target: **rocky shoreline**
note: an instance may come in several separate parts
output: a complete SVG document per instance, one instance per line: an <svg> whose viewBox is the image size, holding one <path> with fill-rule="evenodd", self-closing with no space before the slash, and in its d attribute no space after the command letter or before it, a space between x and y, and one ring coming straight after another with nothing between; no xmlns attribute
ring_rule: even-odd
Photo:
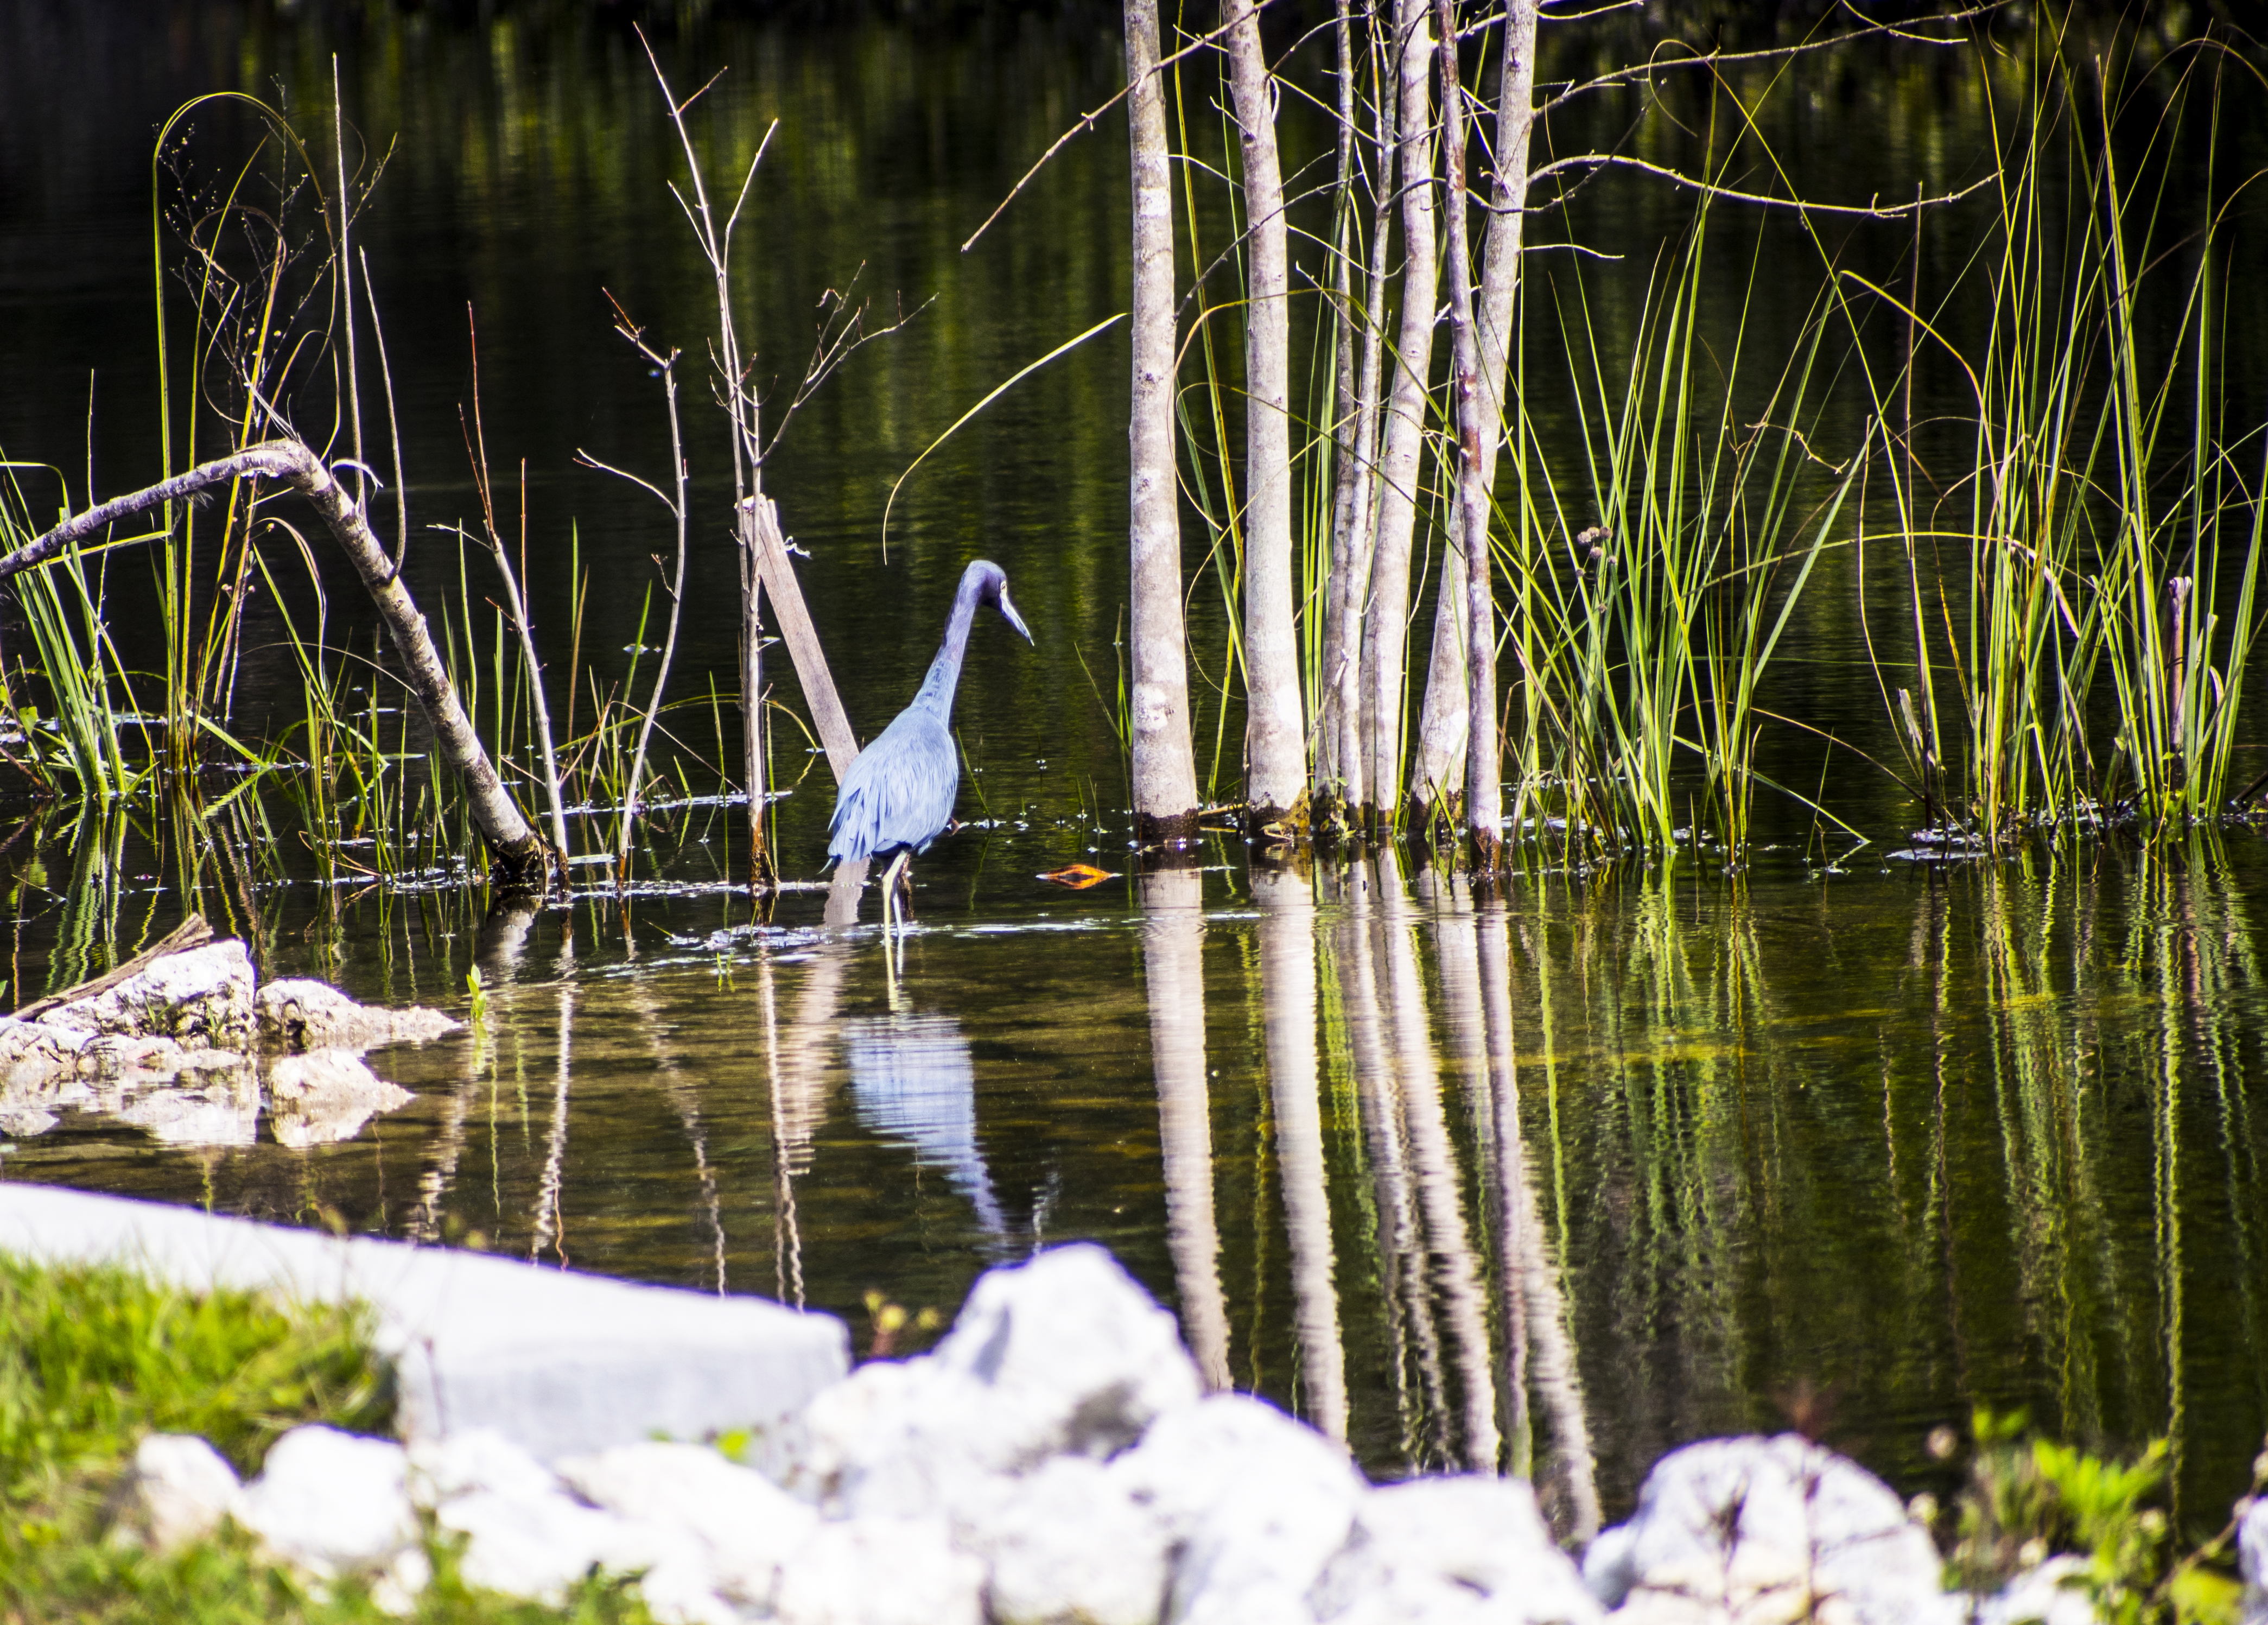
<svg viewBox="0 0 2268 1625"><path fill-rule="evenodd" d="M350 1139L372 1116L408 1104L409 1092L376 1075L361 1058L364 1051L386 1044L428 1041L462 1026L437 1010L365 1008L318 980L281 979L261 983L243 943L224 938L151 955L135 967L0 1018L0 1136L30 1138L55 1126L63 1109L94 1109L147 1129L161 1141L211 1144L251 1143L264 1102L277 1141L299 1148Z"/></svg>
<svg viewBox="0 0 2268 1625"><path fill-rule="evenodd" d="M1337 1445L1261 1401L1204 1393L1172 1319L1099 1247L1074 1244L986 1275L932 1354L863 1365L782 1422L749 1436L740 1461L704 1443L639 1442L546 1462L490 1429L398 1445L308 1426L284 1436L247 1485L200 1439L160 1435L145 1441L118 1504L121 1524L162 1545L197 1538L232 1518L278 1557L320 1582L362 1575L381 1601L405 1609L427 1577L423 1530L464 1538L463 1577L509 1593L554 1600L592 1570L636 1574L658 1619L698 1625L1756 1625L1811 1620L1824 1625L2080 1625L2095 1619L2078 1558L2051 1557L1990 1597L1947 1592L1935 1546L1889 1488L1850 1460L1796 1436L1707 1440L1672 1452L1648 1476L1631 1520L1603 1533L1579 1562L1555 1546L1526 1482L1469 1475L1369 1486ZM2247 1512L2241 1539L2248 1622L2268 1617L2268 1502Z"/></svg>

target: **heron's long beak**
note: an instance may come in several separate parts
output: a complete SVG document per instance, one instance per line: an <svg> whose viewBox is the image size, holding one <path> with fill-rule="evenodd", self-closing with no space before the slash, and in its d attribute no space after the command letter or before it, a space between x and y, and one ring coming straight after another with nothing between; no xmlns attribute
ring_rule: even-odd
<svg viewBox="0 0 2268 1625"><path fill-rule="evenodd" d="M1006 587L1003 585L998 598L998 607L1005 620L1030 643L1036 646L1036 640L1010 599Z"/></svg>

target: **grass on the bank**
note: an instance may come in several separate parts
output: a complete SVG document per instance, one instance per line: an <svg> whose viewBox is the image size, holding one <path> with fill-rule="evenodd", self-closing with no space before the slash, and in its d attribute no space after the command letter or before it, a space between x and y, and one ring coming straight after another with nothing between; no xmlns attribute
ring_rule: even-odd
<svg viewBox="0 0 2268 1625"><path fill-rule="evenodd" d="M2071 1583L2107 1625L2236 1625L2242 1612L2242 1585L2232 1573L2235 1522L2195 1548L2180 1549L2163 1511L2154 1504L2168 1479L2169 1445L2161 1438L2128 1461L2100 1457L2033 1433L2023 1411L1998 1415L1982 1407L1975 1412L1969 1482L1948 1522L1954 1541L1946 1572L1948 1585L1982 1594L1994 1590L2055 1552L2076 1555L2084 1563ZM2258 1467L2253 1493L2264 1487Z"/></svg>
<svg viewBox="0 0 2268 1625"><path fill-rule="evenodd" d="M193 1432L207 1438L247 1477L281 1432L310 1421L367 1433L389 1430L394 1404L389 1371L370 1344L368 1312L357 1306L284 1307L252 1292L186 1293L114 1267L43 1268L0 1256L0 1625L68 1618L108 1625L145 1621L217 1625L279 1621L328 1625L387 1620L358 1585L340 1583L326 1596L261 1557L239 1531L163 1557L110 1537L107 1500L139 1440L151 1431ZM589 1580L563 1610L474 1591L463 1584L449 1544L431 1542L436 1578L411 1617L417 1621L519 1625L570 1620L593 1625L634 1625L649 1618L635 1593L619 1583Z"/></svg>

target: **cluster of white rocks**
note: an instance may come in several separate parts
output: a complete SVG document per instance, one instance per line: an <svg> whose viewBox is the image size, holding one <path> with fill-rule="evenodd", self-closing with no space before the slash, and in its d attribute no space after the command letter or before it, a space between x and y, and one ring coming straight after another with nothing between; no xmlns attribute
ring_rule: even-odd
<svg viewBox="0 0 2268 1625"><path fill-rule="evenodd" d="M232 1517L276 1555L320 1580L360 1573L391 1606L404 1607L426 1577L425 1526L464 1538L464 1577L514 1594L553 1599L593 1570L639 1576L645 1600L662 1621L840 1625L1908 1625L1965 1620L2076 1625L2092 1613L2053 1563L1982 1603L1943 1592L1935 1549L1889 1489L1849 1461L1797 1438L1710 1440L1673 1453L1649 1475L1632 1520L1600 1536L1580 1569L1553 1543L1526 1482L1469 1475L1370 1487L1338 1447L1263 1402L1204 1393L1171 1320L1101 1249L1077 1245L984 1276L938 1349L913 1361L869 1363L757 1438L745 1467L700 1444L630 1444L546 1462L485 1429L399 1445L308 1426L284 1436L248 1485L200 1439L159 1436L144 1442L120 1501L121 1525L162 1546L200 1536ZM2268 1552L2268 1510L2246 1524L2243 1551L2255 1604Z"/></svg>
<svg viewBox="0 0 2268 1625"><path fill-rule="evenodd" d="M374 1114L407 1105L409 1093L372 1072L360 1053L377 1045L431 1040L460 1025L434 1010L366 1009L320 982L287 978L260 984L242 942L226 938L164 956L114 985L24 1018L0 1016L0 1135L28 1138L55 1127L63 1109L97 1111L146 1129L162 1142L189 1144L240 1144L253 1142L263 1107L279 1143L301 1147L349 1139Z"/></svg>

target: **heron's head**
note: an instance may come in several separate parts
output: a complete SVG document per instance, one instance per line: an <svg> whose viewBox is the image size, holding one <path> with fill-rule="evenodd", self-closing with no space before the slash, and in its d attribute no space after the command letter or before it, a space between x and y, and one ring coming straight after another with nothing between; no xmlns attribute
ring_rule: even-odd
<svg viewBox="0 0 2268 1625"><path fill-rule="evenodd" d="M1035 638L1013 605L1009 594L1006 573L990 561L980 560L970 563L968 573L977 577L980 601L995 606L1012 628L1035 646Z"/></svg>

